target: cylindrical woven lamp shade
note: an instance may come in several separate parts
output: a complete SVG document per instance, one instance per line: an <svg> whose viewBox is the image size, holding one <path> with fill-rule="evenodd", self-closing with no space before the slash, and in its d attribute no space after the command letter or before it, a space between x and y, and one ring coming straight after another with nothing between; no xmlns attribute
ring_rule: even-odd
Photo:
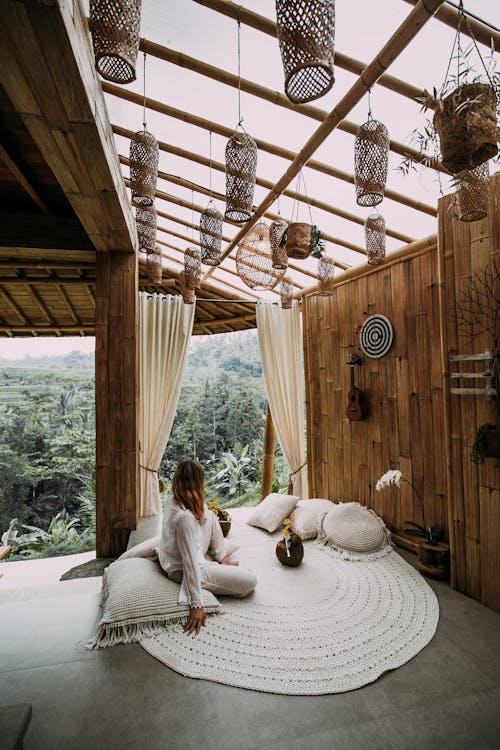
<svg viewBox="0 0 500 750"><path fill-rule="evenodd" d="M158 171L159 147L157 139L150 133L144 130L133 134L130 144L130 183L133 205L137 207L146 206L151 206L154 202Z"/></svg>
<svg viewBox="0 0 500 750"><path fill-rule="evenodd" d="M96 68L104 79L120 84L126 84L135 80L136 76L135 68L139 45L141 10L141 0L90 0L90 28L92 36Z"/></svg>
<svg viewBox="0 0 500 750"><path fill-rule="evenodd" d="M318 293L322 295L329 295L333 294L334 288L334 283L335 263L333 259L323 255L318 261L317 273L318 281Z"/></svg>
<svg viewBox="0 0 500 750"><path fill-rule="evenodd" d="M359 127L355 140L355 171L354 175L357 203L362 206L375 206L383 200L387 177L389 146L389 134L385 125L377 120L370 119Z"/></svg>
<svg viewBox="0 0 500 750"><path fill-rule="evenodd" d="M288 225L284 220L276 220L271 223L269 231L272 257L272 267L276 269L286 269L288 266L288 257L285 245L284 247L279 247L282 236Z"/></svg>
<svg viewBox="0 0 500 750"><path fill-rule="evenodd" d="M284 309L291 309L293 302L293 282L289 276L285 276L282 281L280 285L280 291L281 307Z"/></svg>
<svg viewBox="0 0 500 750"><path fill-rule="evenodd" d="M487 216L488 211L489 193L489 164L486 162L473 169L462 172L457 176L460 180L460 186L456 196L456 202L458 207L459 221L468 222L479 220Z"/></svg>
<svg viewBox="0 0 500 750"><path fill-rule="evenodd" d="M256 175L257 155L257 147L252 137L243 131L236 131L227 142L225 152L226 178L226 205L225 218L239 223L247 221L251 218Z"/></svg>
<svg viewBox="0 0 500 750"><path fill-rule="evenodd" d="M179 273L179 285L182 297L185 304L194 304L196 297L194 288L187 286L186 281L185 272L183 271Z"/></svg>
<svg viewBox="0 0 500 750"><path fill-rule="evenodd" d="M277 32L285 76L285 93L293 103L303 103L322 97L334 84L334 52L335 6L334 0L276 0Z"/></svg>
<svg viewBox="0 0 500 750"><path fill-rule="evenodd" d="M217 209L214 204L210 203L200 217L200 232L201 260L203 264L215 266L220 264L221 246L223 220L223 216Z"/></svg>
<svg viewBox="0 0 500 750"><path fill-rule="evenodd" d="M201 289L201 248L192 246L187 248L186 249L184 255L184 275L186 287L194 289Z"/></svg>
<svg viewBox="0 0 500 750"><path fill-rule="evenodd" d="M272 260L268 225L264 222L259 222L250 230L239 245L236 256L236 269L238 274L247 286L256 290L271 290L282 280L286 271L272 268Z"/></svg>
<svg viewBox="0 0 500 750"><path fill-rule="evenodd" d="M380 265L384 263L386 246L386 236L385 221L383 216L377 213L373 213L368 216L365 222L365 236L367 255L368 257L367 262L371 265Z"/></svg>
<svg viewBox="0 0 500 750"><path fill-rule="evenodd" d="M161 284L162 278L162 259L160 254L156 251L147 254L146 259L146 274L151 283L157 284Z"/></svg>
<svg viewBox="0 0 500 750"><path fill-rule="evenodd" d="M153 206L136 208L136 221L138 240L138 248L140 252L155 252L156 248L157 222L157 211Z"/></svg>

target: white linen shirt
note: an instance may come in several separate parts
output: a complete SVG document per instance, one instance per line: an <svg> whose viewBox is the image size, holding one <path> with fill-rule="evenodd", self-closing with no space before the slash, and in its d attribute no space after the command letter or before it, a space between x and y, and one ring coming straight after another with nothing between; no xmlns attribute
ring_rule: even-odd
<svg viewBox="0 0 500 750"><path fill-rule="evenodd" d="M162 530L158 552L159 560L161 566L168 576L174 575L174 581L182 574L178 603L188 605L192 608L203 607L201 580L201 568L212 563L205 558L204 553L209 550L217 562L224 558L224 551L223 537L217 520L212 512L205 505L203 521L199 522L189 510L178 505L173 498L169 498L163 513Z"/></svg>

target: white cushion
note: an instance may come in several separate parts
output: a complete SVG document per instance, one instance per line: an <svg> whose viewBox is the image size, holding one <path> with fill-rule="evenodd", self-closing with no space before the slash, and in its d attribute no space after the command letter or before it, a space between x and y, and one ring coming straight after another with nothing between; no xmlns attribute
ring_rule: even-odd
<svg viewBox="0 0 500 750"><path fill-rule="evenodd" d="M385 545L389 543L390 535L383 521L371 510L356 502L336 503L323 518L321 524L320 535L333 546L339 548L358 553L372 552L380 549Z"/></svg>
<svg viewBox="0 0 500 750"><path fill-rule="evenodd" d="M158 560L158 550L160 542L160 536L154 536L126 550L117 560L121 560L138 557L143 558L147 558L153 560Z"/></svg>
<svg viewBox="0 0 500 750"><path fill-rule="evenodd" d="M270 532L275 531L283 520L288 516L295 507L300 499L300 497L291 495L287 495L276 493L271 493L256 507L247 521L248 524L262 528Z"/></svg>
<svg viewBox="0 0 500 750"><path fill-rule="evenodd" d="M293 512L293 531L302 539L307 539L316 537L318 532L318 525L322 515L330 511L334 504L330 500L316 498L312 499L300 500L297 504Z"/></svg>
<svg viewBox="0 0 500 750"><path fill-rule="evenodd" d="M238 549L238 545L232 540L225 537L223 541L224 553L224 557L229 557ZM208 559L213 560L213 558L211 554L207 552L204 556Z"/></svg>
<svg viewBox="0 0 500 750"><path fill-rule="evenodd" d="M189 616L190 606L178 604L179 585L168 578L157 562L139 557L116 561L106 568L103 577L103 593L102 598L103 614L95 635L88 645L88 649L110 646L120 643L130 643L153 635L171 622L185 622ZM220 604L211 592L202 589L204 610L208 613L220 611Z"/></svg>

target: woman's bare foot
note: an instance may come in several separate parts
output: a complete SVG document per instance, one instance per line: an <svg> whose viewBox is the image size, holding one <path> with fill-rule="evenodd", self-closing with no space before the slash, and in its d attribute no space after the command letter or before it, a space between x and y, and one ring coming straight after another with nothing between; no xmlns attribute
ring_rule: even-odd
<svg viewBox="0 0 500 750"><path fill-rule="evenodd" d="M239 566L239 561L234 561L229 559L229 556L225 556L220 562L220 564L227 565Z"/></svg>

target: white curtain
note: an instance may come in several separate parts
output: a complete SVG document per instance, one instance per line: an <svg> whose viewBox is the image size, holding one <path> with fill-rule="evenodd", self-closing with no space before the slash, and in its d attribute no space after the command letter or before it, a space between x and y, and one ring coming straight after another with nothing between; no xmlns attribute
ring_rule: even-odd
<svg viewBox="0 0 500 750"><path fill-rule="evenodd" d="M290 468L292 479L293 493L304 498L308 498L306 455L306 444L304 428L304 378L302 360L301 318L298 303L294 302L292 309L284 309L271 303L259 302L256 308L256 318L265 385L271 414L284 456Z"/></svg>
<svg viewBox="0 0 500 750"><path fill-rule="evenodd" d="M180 296L141 293L139 295L139 430L140 452L140 517L161 513L161 507L157 473L173 424L182 383L194 318L195 305L185 305Z"/></svg>

